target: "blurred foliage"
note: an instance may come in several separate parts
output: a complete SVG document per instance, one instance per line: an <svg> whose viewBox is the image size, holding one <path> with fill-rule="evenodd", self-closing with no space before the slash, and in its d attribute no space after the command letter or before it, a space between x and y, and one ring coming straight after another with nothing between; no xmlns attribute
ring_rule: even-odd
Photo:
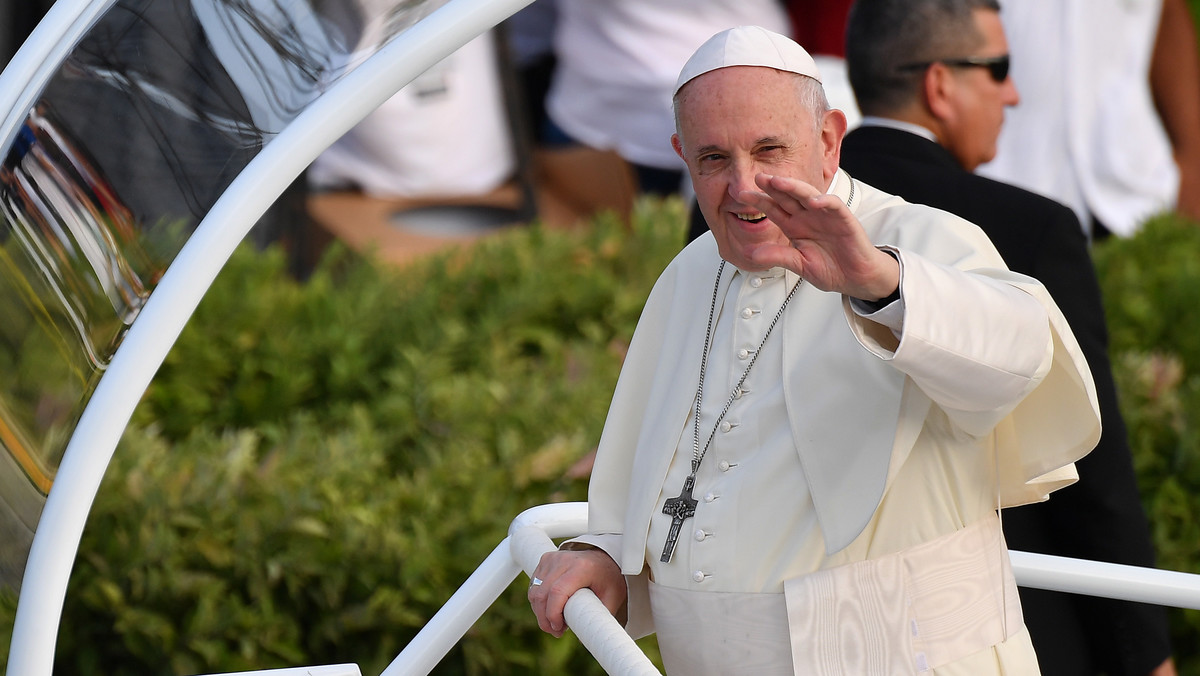
<svg viewBox="0 0 1200 676"><path fill-rule="evenodd" d="M586 498L587 469L629 338L654 279L684 241L684 205L674 201L641 203L631 229L605 217L576 233L524 227L489 238L456 255L443 255L395 270L335 249L304 284L290 279L283 251L239 249L209 291L143 399L107 473L86 527L67 595L56 658L56 673L192 674L355 661L367 675L381 671L506 535L508 523L528 506ZM528 607L522 575L439 666L438 674L600 673L576 639L556 640L540 633ZM11 636L12 600L0 599L0 631Z"/></svg>
<svg viewBox="0 0 1200 676"><path fill-rule="evenodd" d="M1144 503L1161 568L1200 573L1200 351L1200 243L1200 227L1173 215L1151 219L1136 236L1126 239L1111 238L1095 247L1093 253L1103 292L1110 332L1110 353ZM1200 611L1172 609L1170 613L1178 673L1193 676L1200 674Z"/></svg>
<svg viewBox="0 0 1200 676"><path fill-rule="evenodd" d="M58 673L189 674L343 662L357 662L366 675L380 672L505 535L508 523L519 511L544 502L585 499L587 466L629 337L653 280L683 241L683 207L678 201L639 203L632 232L605 218L576 233L529 227L490 238L458 254L438 256L395 271L336 249L304 284L291 280L282 251L239 249L202 303L143 400L105 478L82 542L69 589L55 664ZM1200 573L1200 313L1200 227L1161 216L1132 238L1108 240L1094 249L1110 322L1113 363L1161 567ZM538 631L527 606L523 576L509 588L434 672L440 674L600 673L576 639L553 640ZM1200 675L1200 612L1170 612L1180 674ZM0 595L0 635L11 635L13 598Z"/></svg>

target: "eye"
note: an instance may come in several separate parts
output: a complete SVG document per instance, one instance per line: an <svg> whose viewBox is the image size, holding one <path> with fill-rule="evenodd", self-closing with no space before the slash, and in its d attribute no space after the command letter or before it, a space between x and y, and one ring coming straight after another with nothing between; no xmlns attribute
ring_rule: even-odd
<svg viewBox="0 0 1200 676"><path fill-rule="evenodd" d="M702 174L709 174L721 171L727 162L727 156L719 152L711 152L702 154L697 157L697 169Z"/></svg>

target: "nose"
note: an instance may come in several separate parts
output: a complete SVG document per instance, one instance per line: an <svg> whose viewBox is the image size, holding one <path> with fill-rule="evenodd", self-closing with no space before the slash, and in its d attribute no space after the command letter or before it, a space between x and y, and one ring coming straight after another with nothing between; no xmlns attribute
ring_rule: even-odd
<svg viewBox="0 0 1200 676"><path fill-rule="evenodd" d="M1019 105L1020 100L1020 96L1014 81L1010 74L1002 85L1003 89L1002 98L1004 105L1011 107Z"/></svg>
<svg viewBox="0 0 1200 676"><path fill-rule="evenodd" d="M738 201L740 193L746 191L762 192L755 182L755 177L759 171L754 163L747 161L737 161L732 163L729 170L728 188L729 196Z"/></svg>

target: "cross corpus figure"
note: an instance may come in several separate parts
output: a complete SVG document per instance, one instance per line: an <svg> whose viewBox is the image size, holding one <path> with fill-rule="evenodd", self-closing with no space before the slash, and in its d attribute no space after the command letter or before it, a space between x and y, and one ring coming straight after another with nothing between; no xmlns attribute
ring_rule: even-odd
<svg viewBox="0 0 1200 676"><path fill-rule="evenodd" d="M664 504L663 513L673 518L660 560L663 564L670 562L677 544L679 534L684 521L694 516L698 501L691 496L695 480L695 475L689 475L686 480L679 496L667 499Z"/></svg>

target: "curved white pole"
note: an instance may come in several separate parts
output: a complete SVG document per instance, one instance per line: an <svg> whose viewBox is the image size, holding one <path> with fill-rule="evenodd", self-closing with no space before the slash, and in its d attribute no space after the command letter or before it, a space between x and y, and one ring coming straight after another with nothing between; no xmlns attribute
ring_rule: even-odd
<svg viewBox="0 0 1200 676"><path fill-rule="evenodd" d="M470 40L499 23L532 0L452 0L409 29L332 86L268 144L231 183L178 254L132 326L97 387L67 447L32 544L16 614L7 670L8 676L50 676L65 593L85 522L105 471L123 431L146 388L211 283L250 228L317 155L407 83Z"/></svg>
<svg viewBox="0 0 1200 676"><path fill-rule="evenodd" d="M0 109L6 115L0 122L0 147L7 148L38 97L65 57L98 16L116 0L57 0L21 46L0 75Z"/></svg>

